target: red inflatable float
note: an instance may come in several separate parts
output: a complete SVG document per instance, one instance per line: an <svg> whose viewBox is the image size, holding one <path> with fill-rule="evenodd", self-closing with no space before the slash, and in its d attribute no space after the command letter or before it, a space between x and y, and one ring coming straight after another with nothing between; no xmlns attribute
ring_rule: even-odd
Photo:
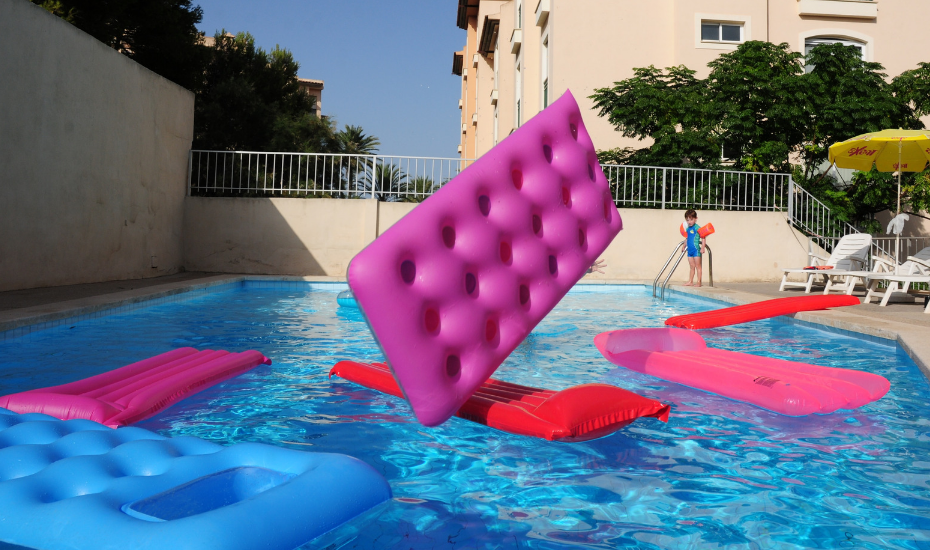
<svg viewBox="0 0 930 550"><path fill-rule="evenodd" d="M599 384L585 384L556 392L489 379L476 392L457 412L456 416L497 429L511 433L543 438L547 440L573 442L591 440L611 434L641 417L653 417L667 423L670 406L611 385ZM379 363L365 364L349 361L341 361L330 370L330 377L335 375L360 385L402 398L402 393L387 366Z"/></svg>
<svg viewBox="0 0 930 550"><path fill-rule="evenodd" d="M816 295L814 296L790 297L774 299L755 303L692 314L671 317L664 321L666 325L682 328L693 329L713 328L743 323L805 311L819 310L835 307L857 305L861 302L855 296L839 295Z"/></svg>

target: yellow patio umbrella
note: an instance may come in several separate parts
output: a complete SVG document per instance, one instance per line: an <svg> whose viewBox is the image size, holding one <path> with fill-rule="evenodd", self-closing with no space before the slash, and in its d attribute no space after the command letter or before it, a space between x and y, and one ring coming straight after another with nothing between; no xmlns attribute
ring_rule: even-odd
<svg viewBox="0 0 930 550"><path fill-rule="evenodd" d="M896 172L898 177L897 209L896 218L901 215L901 173L905 171L910 172L919 172L924 170L930 158L930 131L914 130L888 129L860 135L845 141L836 143L829 148L829 161L838 167L866 171L870 171L873 165L881 172ZM896 265L898 256L900 229L896 233Z"/></svg>

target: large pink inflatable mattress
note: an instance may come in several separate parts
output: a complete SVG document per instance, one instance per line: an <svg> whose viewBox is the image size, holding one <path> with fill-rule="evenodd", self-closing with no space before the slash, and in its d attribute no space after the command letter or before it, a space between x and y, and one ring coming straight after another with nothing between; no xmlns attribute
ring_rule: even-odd
<svg viewBox="0 0 930 550"><path fill-rule="evenodd" d="M525 124L395 224L353 258L348 269L347 280L400 387L421 424L434 427L454 415L583 275L623 227L621 220L575 99L568 92Z"/></svg>
<svg viewBox="0 0 930 550"><path fill-rule="evenodd" d="M133 364L75 382L0 397L0 407L19 413L43 413L63 420L76 419L87 419L113 427L127 425L149 418L178 401L228 379L239 375L261 364L270 364L271 360L255 350L233 353L221 350L197 350L193 348L180 348Z"/></svg>
<svg viewBox="0 0 930 550"><path fill-rule="evenodd" d="M799 416L815 413L826 414L839 409L853 409L882 398L890 388L889 380L879 375L848 369L826 367L710 348L697 333L678 328L645 328L612 331L599 334L594 340L596 347L612 363L642 373L751 404L786 415Z"/></svg>

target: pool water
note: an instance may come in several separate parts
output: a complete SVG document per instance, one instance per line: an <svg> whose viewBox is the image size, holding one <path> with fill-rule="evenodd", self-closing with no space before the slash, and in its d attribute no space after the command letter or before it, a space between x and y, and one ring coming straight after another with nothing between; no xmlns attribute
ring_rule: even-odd
<svg viewBox="0 0 930 550"><path fill-rule="evenodd" d="M253 440L300 450L345 453L369 462L389 480L395 499L368 515L344 526L305 548L401 549L590 548L930 548L930 386L909 357L895 345L862 339L777 319L700 332L712 347L876 372L891 380L891 392L880 401L854 410L795 419L616 367L602 358L591 342L599 332L622 328L661 326L668 316L722 307L718 304L676 294L662 303L642 287L576 287L518 348L494 376L507 381L556 390L587 382L607 382L673 405L671 420L641 419L612 436L584 443L557 443L499 432L455 417L437 429L419 426L404 402L326 375L338 360L377 361L383 358L358 310L336 306L336 295L345 286L249 282L205 295L36 332L0 343L0 391L8 393L80 379L181 346L263 351L274 362L188 398L138 426L169 436L191 435L226 444Z"/></svg>

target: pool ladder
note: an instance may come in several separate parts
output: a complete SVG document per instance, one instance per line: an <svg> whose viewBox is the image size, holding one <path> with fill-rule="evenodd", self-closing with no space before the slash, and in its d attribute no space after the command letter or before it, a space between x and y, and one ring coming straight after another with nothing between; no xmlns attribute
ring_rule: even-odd
<svg viewBox="0 0 930 550"><path fill-rule="evenodd" d="M685 249L681 248L685 241L683 240L677 244L670 255L662 268L653 281L652 290L653 297L657 296L657 289L659 292L660 298L664 300L665 291L669 283L670 279L676 270L685 254ZM713 272L712 251L709 245L705 244L705 248L707 252L708 262L709 287L713 287ZM659 287L659 280L666 271L676 254L678 252L678 258Z"/></svg>

